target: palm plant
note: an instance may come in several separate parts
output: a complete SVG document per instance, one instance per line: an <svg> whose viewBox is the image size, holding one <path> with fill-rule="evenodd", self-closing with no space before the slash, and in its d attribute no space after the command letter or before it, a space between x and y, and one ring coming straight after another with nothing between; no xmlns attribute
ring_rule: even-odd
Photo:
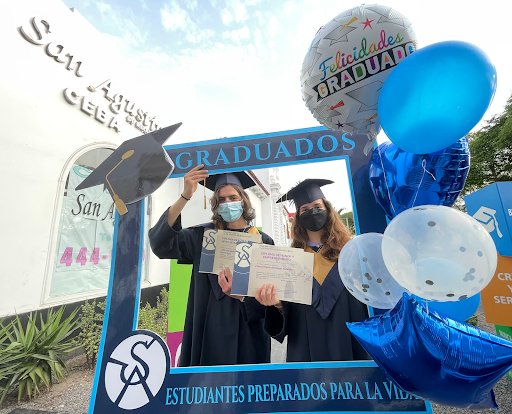
<svg viewBox="0 0 512 414"><path fill-rule="evenodd" d="M67 318L62 321L64 306L57 311L49 310L45 321L41 314L38 328L37 323L37 313L28 315L28 322L24 328L19 316L6 326L0 321L0 390L2 394L0 398L0 404L4 401L9 391L17 382L19 386L18 395L18 401L26 394L30 397L38 392L41 381L48 388L52 385L54 378L58 383L64 376L63 369L67 369L62 359L64 355L79 347L71 336L79 326L75 318L78 308Z"/></svg>

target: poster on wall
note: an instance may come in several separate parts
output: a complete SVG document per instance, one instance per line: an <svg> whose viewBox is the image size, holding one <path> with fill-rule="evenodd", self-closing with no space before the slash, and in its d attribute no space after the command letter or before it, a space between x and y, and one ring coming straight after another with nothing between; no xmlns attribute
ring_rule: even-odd
<svg viewBox="0 0 512 414"><path fill-rule="evenodd" d="M92 169L79 165L74 165L69 174L60 221L56 255L54 261L54 269L50 291L50 296L58 296L83 292L99 289L106 289L108 285L112 255L115 209L113 201L107 190L101 185L77 191L74 189L88 177ZM142 265L142 280L145 280L145 266Z"/></svg>

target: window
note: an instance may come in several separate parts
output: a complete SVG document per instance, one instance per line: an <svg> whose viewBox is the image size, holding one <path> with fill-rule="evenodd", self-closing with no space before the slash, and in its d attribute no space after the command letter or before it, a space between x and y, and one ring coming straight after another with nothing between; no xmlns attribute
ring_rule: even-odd
<svg viewBox="0 0 512 414"><path fill-rule="evenodd" d="M108 287L113 241L115 213L114 203L108 191L101 185L78 191L74 189L114 151L108 148L96 148L84 153L73 162L64 186L62 206L57 233L54 259L50 285L48 295L50 299L75 294L81 294ZM146 280L146 255L144 251L142 270L142 280ZM149 218L147 214L150 205L146 204L145 229L149 224ZM145 236L144 247L148 241Z"/></svg>

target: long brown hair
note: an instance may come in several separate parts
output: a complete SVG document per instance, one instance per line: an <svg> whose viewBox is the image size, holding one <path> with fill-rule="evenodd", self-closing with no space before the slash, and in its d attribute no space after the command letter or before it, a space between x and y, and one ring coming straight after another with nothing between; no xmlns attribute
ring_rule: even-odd
<svg viewBox="0 0 512 414"><path fill-rule="evenodd" d="M341 250L346 243L351 239L351 234L349 230L342 222L339 216L330 202L323 198L322 200L328 213L327 221L323 229L323 234L321 240L323 247L321 251L322 256L332 261L337 260ZM299 206L294 217L292 224L292 234L293 236L292 247L306 249L308 238L307 230L300 224L300 206Z"/></svg>
<svg viewBox="0 0 512 414"><path fill-rule="evenodd" d="M212 197L210 201L212 212L212 220L214 224L216 229L222 229L226 228L227 223L220 215L218 211L220 204L220 198L219 194L221 189L222 188L227 185L231 185L237 192L243 201L243 211L242 216L248 224L255 219L256 215L249 198L248 194L244 191L242 187L232 184L225 184L216 188Z"/></svg>

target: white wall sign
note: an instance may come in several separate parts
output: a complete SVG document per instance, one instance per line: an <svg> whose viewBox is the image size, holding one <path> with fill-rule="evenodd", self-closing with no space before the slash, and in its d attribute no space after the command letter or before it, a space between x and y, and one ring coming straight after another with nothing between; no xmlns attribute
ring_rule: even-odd
<svg viewBox="0 0 512 414"><path fill-rule="evenodd" d="M134 100L122 93L113 90L111 80L107 80L97 86L88 86L88 92L80 93L72 88L66 88L63 92L65 100L72 105L80 104L80 110L97 121L104 124L118 132L121 130L120 123L121 116L126 116L125 121L144 134L160 129L155 117L137 105ZM83 62L72 49L65 46L61 40L56 38L54 34L50 29L50 25L47 20L34 16L30 21L33 33L24 26L19 26L19 31L23 38L34 45L43 46L47 55L60 63L65 63L66 70L73 71L77 77L83 77ZM103 105L93 98L90 94L99 90L104 91L104 97L107 101Z"/></svg>
<svg viewBox="0 0 512 414"><path fill-rule="evenodd" d="M75 71L75 75L82 78L83 62L76 56L75 52L65 47L59 39L58 41L50 30L50 25L47 20L38 17L34 17L30 20L34 33L32 34L25 28L22 26L19 27L20 34L29 42L35 45L41 46L46 44L45 51L48 56L53 57L58 63L66 63L66 69L70 71Z"/></svg>

